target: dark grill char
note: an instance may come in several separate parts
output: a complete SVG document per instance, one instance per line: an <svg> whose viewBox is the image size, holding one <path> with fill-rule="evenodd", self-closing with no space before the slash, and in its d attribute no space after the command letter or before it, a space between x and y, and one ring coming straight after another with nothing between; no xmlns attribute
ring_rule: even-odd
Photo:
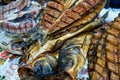
<svg viewBox="0 0 120 80"><path fill-rule="evenodd" d="M73 0L68 0L70 1L65 2L61 0L62 1L50 1L48 4L44 14L41 19L40 22L41 25L43 29L48 31L48 34L51 34L49 35L53 34L53 36L58 36L56 35L62 34L63 37L64 34L68 34L63 32L65 32L67 30L66 27L68 28L69 26L72 28L68 29L68 33L69 32L71 31L73 32L77 30L79 25L85 24L92 21L99 12L103 7L106 0L84 0L80 2L75 2L79 4L74 5L76 6L71 7L74 2L73 3L69 2ZM63 33L58 33L59 30ZM71 4L68 6L67 6L68 4L67 3ZM62 30L61 29L65 30L65 31L61 31ZM54 34L57 32L58 34ZM98 8L99 6L99 10ZM74 25L71 25L72 24Z"/></svg>
<svg viewBox="0 0 120 80"><path fill-rule="evenodd" d="M30 2L32 1L28 0L17 0L19 1L14 1L4 6L0 7L0 29L11 33L19 33L17 34L21 33L25 33L31 30L31 28L35 27L36 23L35 18L35 16L34 16L32 11L29 9L31 5ZM27 11L26 12L26 13L23 12ZM14 17L12 16L15 15ZM30 10L30 12L28 11Z"/></svg>
<svg viewBox="0 0 120 80"><path fill-rule="evenodd" d="M65 8L66 9L64 9L61 11L57 9L53 8L55 7L50 7L50 3L52 2L49 2L47 7L44 13L44 14L41 19L40 22L41 25L44 30L48 31L48 36L49 34L50 39L56 39L69 33L72 33L78 30L79 29L84 28L82 27L94 20L95 18L104 6L106 1L107 0L100 0L102 1L96 0L85 0L82 2L75 2L77 3L79 3L72 7L68 7L66 4ZM59 3L55 1L56 4L59 4L63 7L65 6L62 6L64 3L64 5L69 2L73 0L70 0L65 3L63 1L63 4ZM83 4L86 4L86 6L82 7L78 7ZM71 5L74 4L74 3L71 3ZM62 26L64 27L59 27ZM91 9L90 7L91 5ZM47 14L47 18L46 16ZM62 0L61 1L62 3ZM98 4L95 4L96 3ZM81 5L78 5L79 4ZM85 9L86 8L88 9Z"/></svg>
<svg viewBox="0 0 120 80"><path fill-rule="evenodd" d="M0 7L0 20L8 18L8 14L9 15L13 13L15 13L21 10L28 5L30 1L28 0L17 0L19 1L14 1L4 6ZM6 15L7 15L7 16L6 17Z"/></svg>
<svg viewBox="0 0 120 80"><path fill-rule="evenodd" d="M120 80L120 16L118 16L115 20L108 25L108 24L103 25L101 28L97 29L93 32L93 36L92 37L91 42L88 53L88 59L89 63L88 67L89 71L89 74L91 78L91 80Z"/></svg>

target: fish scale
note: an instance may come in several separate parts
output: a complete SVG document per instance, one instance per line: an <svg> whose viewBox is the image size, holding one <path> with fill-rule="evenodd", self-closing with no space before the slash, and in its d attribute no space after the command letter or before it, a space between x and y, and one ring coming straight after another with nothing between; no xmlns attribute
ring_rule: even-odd
<svg viewBox="0 0 120 80"><path fill-rule="evenodd" d="M92 80L102 79L103 80L120 80L120 58L119 60L120 56L120 51L119 53L120 47L119 48L120 42L120 34L119 25L115 25L119 23L120 25L120 20L119 22L120 16L116 17L118 18L115 18L113 22L109 23L109 25L103 25L105 26L104 30L105 28L105 33L101 35L103 36L105 34L107 35L101 38L103 39L100 40L104 40L104 43L99 44L98 45L96 50L94 51L98 52L96 54L97 56L94 56L93 51L92 53L92 49L89 49L88 56L89 65L88 66L90 76ZM93 37L90 45L90 48L95 45L97 44L94 41L99 39L99 36L98 38L94 38L97 36L94 36L95 34L93 33ZM93 56L95 57L93 58L92 58ZM98 42L100 43L100 41ZM102 47L99 47L100 46Z"/></svg>

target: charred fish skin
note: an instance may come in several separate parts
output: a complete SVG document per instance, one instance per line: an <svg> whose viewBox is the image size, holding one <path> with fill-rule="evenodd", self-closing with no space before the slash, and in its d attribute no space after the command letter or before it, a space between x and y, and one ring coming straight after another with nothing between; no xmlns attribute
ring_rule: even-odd
<svg viewBox="0 0 120 80"><path fill-rule="evenodd" d="M98 14L101 10L105 4L104 0L103 2L100 2L97 7L97 4L94 9L95 10L90 10L89 13L83 16L82 19L79 19L73 23L64 28L57 31L52 34L48 35L52 38L50 39L55 39L60 37L63 36L68 33L72 33L78 30L79 29L80 29L85 25L89 23L93 20L94 20L94 19Z"/></svg>
<svg viewBox="0 0 120 80"><path fill-rule="evenodd" d="M36 14L37 16L40 8L41 10L40 4L36 4L34 5L35 9L33 10L31 6L33 6L32 1L28 0L17 0L19 1L14 1L8 4L1 7L0 10L1 10L0 13L0 28L5 31L12 33L20 34L21 33L25 33L29 31L34 27L36 26Z"/></svg>
<svg viewBox="0 0 120 80"><path fill-rule="evenodd" d="M32 21L28 20L24 20L24 19L20 22L15 22L7 21L7 20L3 22L0 22L0 26L1 30L2 30L12 33L16 33L16 34L28 32L30 29L31 31L31 28L35 27L35 23L36 23L34 19L34 18L31 17Z"/></svg>
<svg viewBox="0 0 120 80"><path fill-rule="evenodd" d="M50 2L49 1L47 9L45 11L44 16L43 14L41 21L40 19L40 23L43 29L48 30L48 34L54 33L54 32L66 27L67 26L79 19L82 19L83 15L84 14L85 14L91 10L91 9L97 5L99 5L100 2L104 3L100 5L102 5L102 8L98 9L101 10L105 4L106 0L103 0L103 2L98 0L92 0L94 1L88 0L84 0L82 1L76 2L76 5L68 9L69 8L65 9L67 8L64 9L64 6L56 2L53 2L54 3L56 4L52 5L52 8L50 3L53 3L51 2ZM88 22L92 20L93 18L94 20L95 15L99 13L99 10L98 13L94 14L94 17L90 20L87 21L86 19L87 23ZM55 7L58 6L57 8ZM55 13L52 12L54 11ZM71 4L73 4L72 2ZM77 11L79 12L76 12Z"/></svg>
<svg viewBox="0 0 120 80"><path fill-rule="evenodd" d="M65 41L78 35L83 32L90 32L88 31L95 29L98 25L102 25L100 24L104 22L104 19L100 19L102 18L98 19L89 24L85 26L83 26L85 27L73 33L70 33L57 39L51 40L49 40L43 45L42 46L40 41L39 41L30 46L30 47L26 53L28 54L25 54L25 58L23 55L23 57L26 63L27 60L28 64L31 62L33 62L31 61L37 57L37 56L46 51L53 51L51 50L60 48ZM31 56L29 58L26 56ZM33 55L34 54L36 55Z"/></svg>
<svg viewBox="0 0 120 80"><path fill-rule="evenodd" d="M34 18L30 17L32 18L28 18L33 20L31 21L27 19L25 21L23 18L23 20L19 22L5 21L0 23L0 28L5 31L12 33L18 33L16 34L28 32L30 30L31 30L32 27L35 27L35 23L36 23L34 19Z"/></svg>
<svg viewBox="0 0 120 80"><path fill-rule="evenodd" d="M53 79L58 80L66 80L64 79L73 80L77 80L77 74L81 69L85 62L86 54L87 56L88 44L89 46L91 36L90 33L86 33L84 34L83 34L67 42L61 50L62 50L62 52L59 58L59 52L58 50L57 55L53 53L48 52L42 53L40 53L39 50L42 46L38 45L38 43L35 44L31 46L27 52L27 55L26 53L24 57L23 55L23 61L27 64L24 66L23 64L23 66L19 68L19 75L22 80L23 77L27 79L28 76L31 76L32 79L34 76L37 77L38 80L42 78L42 79L51 80ZM71 65L73 61L74 62L75 62L73 66L67 65L62 68L63 65L67 63L69 61ZM32 73L31 75L24 73L27 71L23 72L23 71L29 69ZM69 55L69 53L65 53L65 52L66 49L69 52L72 50L70 49L74 49L72 51ZM61 59L67 60L66 61L65 63L61 61ZM67 57L61 56L63 54L67 55ZM61 66L59 66L59 62L61 63L60 64ZM47 70L48 72L45 71ZM64 47L65 49L64 51ZM80 52L81 50L81 54ZM59 61L58 60L59 59L60 59ZM72 45L73 44L75 45ZM72 58L73 57L75 58Z"/></svg>
<svg viewBox="0 0 120 80"><path fill-rule="evenodd" d="M58 63L56 62L58 62L56 57L47 52L43 54L42 54L36 57L38 58L34 59L32 63L28 64L25 65L19 68L18 71L19 75L21 79L24 77L26 79L30 77L33 78L35 77L36 80L41 80L48 76L55 74L59 73L58 72ZM29 75L27 71L29 71L27 70L31 71L31 75Z"/></svg>
<svg viewBox="0 0 120 80"><path fill-rule="evenodd" d="M50 61L50 64L53 64L53 68L56 67L57 67L57 68L56 68L58 71L65 72L65 74L70 75L65 77L66 79L70 78L72 80L77 80L77 76L79 71L80 71L83 66L85 62L85 59L87 55L88 47L90 42L91 34L90 35L89 31L92 30L99 25L104 22L104 19L105 17L98 19L87 25L83 28L75 32L64 36L57 39L52 40L48 40L48 42L46 42L42 47L39 40L38 43L34 44L31 46L30 47L26 53L23 57L24 62L26 62L26 67L28 64L28 68L32 69L33 73L34 71L34 76L36 72L38 70L39 72L38 76L40 75L41 77L41 75L45 77L46 76L50 74L54 74L54 70L53 72L50 68L50 65L48 64L49 62ZM53 53L48 53L46 56L45 52L52 52L53 48L57 45L57 47L61 47L61 43L67 42L65 41L69 39L74 37L76 36L77 36L75 39L73 39L69 41L65 44L61 50L61 52L59 58L52 54ZM48 71L48 68L50 72L47 73L49 74L44 73L44 72L47 68ZM51 60L47 60L48 56L52 57ZM85 32L85 33L79 36L78 36L77 35L83 32L84 32ZM60 63L60 66L58 67L56 66L58 65L56 64ZM41 65L43 64L41 63L45 62L44 66ZM66 55L66 57L61 55L64 54ZM66 64L66 66L65 67L61 67L64 65ZM40 69L42 67L42 70L43 71L39 71ZM56 61L56 58L60 60ZM42 66L41 67L37 67L39 66L38 65ZM54 76L59 78L59 77L54 75ZM58 68L61 68L59 70L57 69ZM37 65L37 61L39 64ZM69 60L70 64L68 62ZM35 70L36 68L37 70ZM66 52L67 51L69 52ZM45 67L45 70L44 69ZM36 75L37 77L37 74Z"/></svg>
<svg viewBox="0 0 120 80"><path fill-rule="evenodd" d="M119 53L120 47L119 48L120 42L120 31L119 27L120 21L119 22L120 16L118 16L118 17L114 19L114 21L109 23L109 24L103 26L102 30L104 30L104 34L102 31L101 33L99 28L97 31L96 29L97 33L93 33L93 35L90 46L88 54L89 67L88 70L89 68L89 73L92 80L102 79L103 80L119 80L120 78L120 61L119 56L120 58L120 51Z"/></svg>
<svg viewBox="0 0 120 80"><path fill-rule="evenodd" d="M39 61L37 61L34 63L33 70L34 75L38 77L39 78L40 77L44 77L49 75L53 75L53 74L57 73L57 68L58 64L57 63L57 59L54 57L50 56L46 56L46 59L42 59L41 57L41 61L39 57ZM44 58L44 57L43 56L43 58Z"/></svg>
<svg viewBox="0 0 120 80"><path fill-rule="evenodd" d="M66 80L68 77L68 80L77 80L78 73L80 72L82 68L85 63L85 59L87 54L88 46L90 42L89 41L91 37L90 33L85 33L87 34L83 34L80 36L78 36L72 39L67 41L60 50L60 51L58 59L59 68L60 72L65 72L66 74ZM65 76L64 74L63 76ZM80 40L82 41L79 41Z"/></svg>
<svg viewBox="0 0 120 80"><path fill-rule="evenodd" d="M78 73L81 71L83 64L84 66L86 56L87 54L88 48L88 44L89 46L91 36L90 33L84 33L80 35L78 35L78 36L74 38L69 40L66 42L65 43L59 51L58 56L58 65L59 63L58 68L58 72L60 73L51 76L51 75L45 78L47 80L77 80Z"/></svg>
<svg viewBox="0 0 120 80"><path fill-rule="evenodd" d="M18 69L18 74L20 78L20 80L37 80L37 76L36 78L33 74L33 71L29 68L27 66L23 66ZM24 75L23 76L23 74L24 74Z"/></svg>
<svg viewBox="0 0 120 80"><path fill-rule="evenodd" d="M8 18L8 15L15 13L21 10L30 3L30 0L21 0L17 1L14 1L5 6L1 7L0 10L0 20Z"/></svg>

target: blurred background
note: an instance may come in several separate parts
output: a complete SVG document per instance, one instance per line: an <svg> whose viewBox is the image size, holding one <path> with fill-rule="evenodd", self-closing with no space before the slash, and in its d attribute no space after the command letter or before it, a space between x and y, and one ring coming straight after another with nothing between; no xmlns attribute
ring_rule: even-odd
<svg viewBox="0 0 120 80"><path fill-rule="evenodd" d="M105 8L110 8L108 7L115 8L120 8L120 0L107 0L107 2Z"/></svg>

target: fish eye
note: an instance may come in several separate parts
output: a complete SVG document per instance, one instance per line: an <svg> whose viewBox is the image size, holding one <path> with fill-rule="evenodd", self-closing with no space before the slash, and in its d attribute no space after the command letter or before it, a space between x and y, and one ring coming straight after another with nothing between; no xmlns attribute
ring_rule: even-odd
<svg viewBox="0 0 120 80"><path fill-rule="evenodd" d="M12 45L12 49L15 50L21 47L19 44L20 43L13 43Z"/></svg>
<svg viewBox="0 0 120 80"><path fill-rule="evenodd" d="M23 41L20 43L21 48L22 47L26 47L27 45L27 43Z"/></svg>

